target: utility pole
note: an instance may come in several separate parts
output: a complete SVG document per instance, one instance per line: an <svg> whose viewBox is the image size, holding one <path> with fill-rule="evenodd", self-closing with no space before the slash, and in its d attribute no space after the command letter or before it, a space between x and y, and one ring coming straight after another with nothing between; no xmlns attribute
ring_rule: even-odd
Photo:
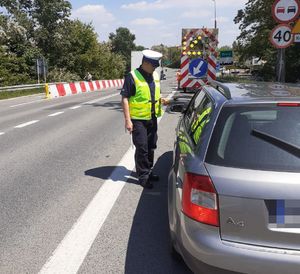
<svg viewBox="0 0 300 274"><path fill-rule="evenodd" d="M38 84L40 84L40 77L39 79L40 74L40 70L38 69L40 69L39 65L40 67L39 60L40 59L36 59L36 67L38 79Z"/></svg>
<svg viewBox="0 0 300 274"><path fill-rule="evenodd" d="M216 0L212 0L214 3L214 27L216 30L217 26L216 13Z"/></svg>
<svg viewBox="0 0 300 274"><path fill-rule="evenodd" d="M276 71L277 77L276 77L278 82L280 82L284 83L285 81L285 58L285 48L279 48L277 54L277 64Z"/></svg>

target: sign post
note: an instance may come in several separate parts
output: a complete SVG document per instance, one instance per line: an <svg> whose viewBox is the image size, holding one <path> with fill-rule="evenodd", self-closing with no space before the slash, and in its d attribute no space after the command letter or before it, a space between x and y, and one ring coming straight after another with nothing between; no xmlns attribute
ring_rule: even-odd
<svg viewBox="0 0 300 274"><path fill-rule="evenodd" d="M233 63L233 51L231 50L227 50L229 51L220 51L220 65L232 65Z"/></svg>
<svg viewBox="0 0 300 274"><path fill-rule="evenodd" d="M40 84L40 77L43 77L44 79L45 84L47 79L46 79L48 71L47 63L45 59L46 58L38 58L40 59L36 59L36 71L38 78L38 84Z"/></svg>
<svg viewBox="0 0 300 274"><path fill-rule="evenodd" d="M270 40L273 45L277 48L286 48L292 44L293 43L293 39L292 30L290 26L285 24L281 24L279 25L278 25L271 31Z"/></svg>
<svg viewBox="0 0 300 274"><path fill-rule="evenodd" d="M286 23L294 21L298 18L300 11L299 2L296 0L277 0L273 3L272 10L272 14L274 19L279 23Z"/></svg>
<svg viewBox="0 0 300 274"><path fill-rule="evenodd" d="M299 43L300 41L300 20L299 18L292 30L292 32L294 35L294 41L295 43Z"/></svg>
<svg viewBox="0 0 300 274"><path fill-rule="evenodd" d="M288 23L295 21L299 17L300 11L300 4L298 0L275 0L272 6L272 15L275 21L281 24L277 26L271 31L270 39L271 43L278 49L277 60L277 69L276 73L277 75L277 81L281 82L285 82L285 48L289 47L298 38L294 37L292 30Z"/></svg>

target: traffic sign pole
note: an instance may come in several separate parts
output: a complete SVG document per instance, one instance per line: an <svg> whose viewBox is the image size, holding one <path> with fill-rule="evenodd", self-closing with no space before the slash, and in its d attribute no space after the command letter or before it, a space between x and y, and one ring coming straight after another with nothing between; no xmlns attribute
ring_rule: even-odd
<svg viewBox="0 0 300 274"><path fill-rule="evenodd" d="M275 0L272 6L272 13L273 17L277 22L282 24L275 27L272 31L270 36L270 40L273 45L278 48L277 61L276 71L277 81L281 82L285 82L285 48L289 47L295 40L296 42L297 37L294 38L294 33L297 33L295 28L292 30L289 24L294 21L299 17L300 13L300 2L297 0Z"/></svg>
<svg viewBox="0 0 300 274"><path fill-rule="evenodd" d="M280 82L284 83L285 81L285 48L280 48L279 50L278 48L277 59L277 64L276 77L278 82Z"/></svg>

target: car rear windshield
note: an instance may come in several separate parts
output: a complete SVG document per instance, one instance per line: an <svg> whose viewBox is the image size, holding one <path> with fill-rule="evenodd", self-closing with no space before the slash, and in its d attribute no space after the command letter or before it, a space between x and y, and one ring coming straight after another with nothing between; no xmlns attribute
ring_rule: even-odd
<svg viewBox="0 0 300 274"><path fill-rule="evenodd" d="M220 114L213 133L206 157L206 162L211 164L232 167L250 169L295 172L300 172L300 107L284 107L275 105L269 106L270 105L256 106L238 106L240 107L228 106L223 108Z"/></svg>

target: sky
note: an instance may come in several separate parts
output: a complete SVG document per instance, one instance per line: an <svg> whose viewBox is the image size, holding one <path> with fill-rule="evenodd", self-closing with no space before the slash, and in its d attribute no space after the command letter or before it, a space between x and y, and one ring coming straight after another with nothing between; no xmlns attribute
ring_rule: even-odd
<svg viewBox="0 0 300 274"><path fill-rule="evenodd" d="M135 44L150 48L154 45L178 46L181 42L181 32L182 28L200 28L205 27L210 28L214 28L214 12L216 6L216 14L217 26L219 30L219 46L232 45L239 33L238 25L234 24L233 20L239 9L243 9L247 0L215 0L216 2L212 0L101 0L69 0L72 5L72 18L77 18L86 23L91 23L98 34L99 41L107 41L110 32L115 33L117 28L122 27L128 28L136 37Z"/></svg>

